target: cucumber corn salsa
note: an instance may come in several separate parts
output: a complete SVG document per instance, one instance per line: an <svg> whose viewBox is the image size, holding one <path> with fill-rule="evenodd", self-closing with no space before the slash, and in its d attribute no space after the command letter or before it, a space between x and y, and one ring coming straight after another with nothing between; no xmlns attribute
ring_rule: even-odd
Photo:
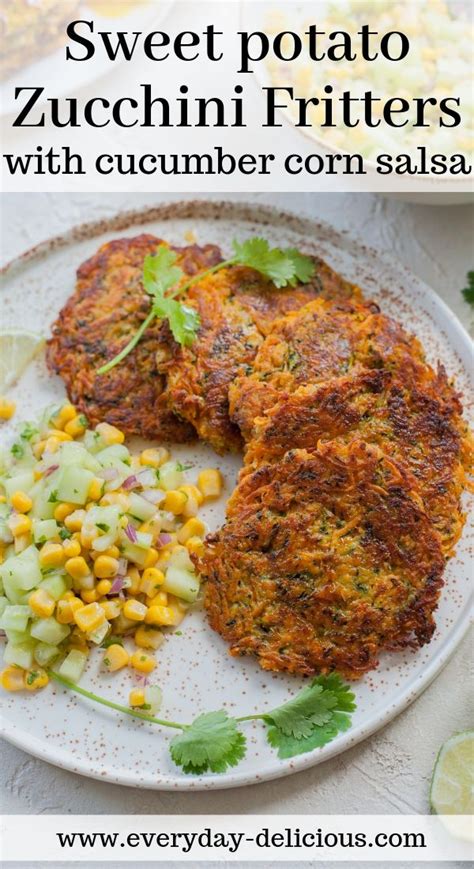
<svg viewBox="0 0 474 869"><path fill-rule="evenodd" d="M123 432L105 422L89 429L87 419L68 403L59 408L46 410L38 424L24 424L15 443L0 457L0 627L6 639L0 685L8 691L35 690L48 684L47 668L53 665L63 677L77 683L84 672L91 649L103 646L101 668L110 674L126 667L147 678L156 668L155 652L164 640L162 629L179 626L201 588L189 554L202 550L206 527L198 516L200 505L221 494L222 478L218 469L201 470L195 484L190 483L180 462L173 461L165 448L144 449L139 456L129 453ZM129 696L129 705L157 711L162 693L157 685L134 688ZM124 646L124 637L134 641L133 651Z"/></svg>

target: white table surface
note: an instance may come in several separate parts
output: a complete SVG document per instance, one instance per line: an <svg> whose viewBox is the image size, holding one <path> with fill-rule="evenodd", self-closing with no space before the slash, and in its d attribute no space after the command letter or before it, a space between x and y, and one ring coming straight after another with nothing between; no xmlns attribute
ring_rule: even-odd
<svg viewBox="0 0 474 869"><path fill-rule="evenodd" d="M425 813L428 809L428 786L435 758L441 743L454 732L472 727L472 707L467 699L472 659L472 635L463 642L448 665L421 697L406 711L377 734L337 758L286 779L233 790L191 794L134 790L83 778L36 759L5 743L2 752L1 805L3 813L84 814L119 813L155 814L180 813L277 813ZM472 327L472 313L460 294L468 270L474 267L472 247L474 212L472 206L440 207L414 205L370 195L344 194L314 195L273 194L241 197L275 204L322 219L363 239L370 245L388 250L433 287L444 299L467 327ZM138 207L174 198L143 194L131 197L122 195L11 194L2 196L1 253L4 262L43 239L83 221L107 216L124 208Z"/></svg>

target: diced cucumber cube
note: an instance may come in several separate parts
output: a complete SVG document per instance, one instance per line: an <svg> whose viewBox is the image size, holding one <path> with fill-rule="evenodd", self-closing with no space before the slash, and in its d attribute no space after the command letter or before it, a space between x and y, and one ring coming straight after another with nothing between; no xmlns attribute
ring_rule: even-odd
<svg viewBox="0 0 474 869"><path fill-rule="evenodd" d="M123 544L123 557L130 561L139 566L144 566L146 559L147 555L146 550L130 542L128 542Z"/></svg>
<svg viewBox="0 0 474 869"><path fill-rule="evenodd" d="M0 566L0 575L4 583L7 596L10 597L6 586L17 592L27 591L38 585L42 578L39 560L39 553L35 546L31 545L20 554L9 558Z"/></svg>
<svg viewBox="0 0 474 869"><path fill-rule="evenodd" d="M72 578L60 572L56 572L49 575L40 582L40 587L49 593L54 600L58 600L72 587Z"/></svg>
<svg viewBox="0 0 474 869"><path fill-rule="evenodd" d="M8 526L6 518L2 516L0 519L0 543L7 544L13 542L13 536L9 527Z"/></svg>
<svg viewBox="0 0 474 869"><path fill-rule="evenodd" d="M97 629L93 631L88 633L87 638L92 642L97 645L101 644L108 632L110 627L110 622L106 621L101 625Z"/></svg>
<svg viewBox="0 0 474 869"><path fill-rule="evenodd" d="M11 644L16 646L25 643L29 643L31 639L30 635L28 630L24 631L10 630L10 629L5 631L7 639Z"/></svg>
<svg viewBox="0 0 474 869"><path fill-rule="evenodd" d="M33 518L41 520L48 520L53 519L55 509L57 505L57 493L55 489L57 485L58 476L58 472L56 471L47 478L47 485L41 480L37 482L29 494L33 501L33 507L29 515Z"/></svg>
<svg viewBox="0 0 474 869"><path fill-rule="evenodd" d="M8 598L4 596L0 596L0 619L5 609L8 605L9 603Z"/></svg>
<svg viewBox="0 0 474 869"><path fill-rule="evenodd" d="M18 491L29 493L35 483L33 471L27 470L8 478L4 483L5 493L9 501L13 494Z"/></svg>
<svg viewBox="0 0 474 869"><path fill-rule="evenodd" d="M132 492L129 496L129 502L130 506L128 513L132 516L142 521L146 521L156 514L156 506L152 504L144 498Z"/></svg>
<svg viewBox="0 0 474 869"><path fill-rule="evenodd" d="M162 704L162 692L160 687L152 685L150 686L146 686L144 690L144 694L145 704L149 706L149 710L152 714L156 714L159 710Z"/></svg>
<svg viewBox="0 0 474 869"><path fill-rule="evenodd" d="M81 651L73 649L68 654L59 668L59 674L70 681L76 683L79 681L84 671L87 661L87 655Z"/></svg>
<svg viewBox="0 0 474 869"><path fill-rule="evenodd" d="M8 605L4 610L3 614L0 621L0 626L4 631L13 630L23 632L27 629L28 622L32 615L31 609L27 606L17 605Z"/></svg>
<svg viewBox="0 0 474 869"><path fill-rule="evenodd" d="M114 467L117 461L127 464L128 469L129 467L128 463L130 460L130 453L126 446L122 444L115 444L105 448L95 455L97 460L104 467Z"/></svg>
<svg viewBox="0 0 474 869"><path fill-rule="evenodd" d="M170 558L170 564L174 566L188 570L192 572L194 571L194 567L188 551L185 546L176 546L171 553Z"/></svg>
<svg viewBox="0 0 474 869"><path fill-rule="evenodd" d="M167 568L164 582L161 586L161 590L168 592L188 602L192 602L196 600L200 587L200 583L198 577L193 573L188 570L172 565Z"/></svg>
<svg viewBox="0 0 474 869"><path fill-rule="evenodd" d="M38 640L51 645L57 645L65 639L70 634L70 628L66 625L60 624L52 617L35 620L31 627L30 632L31 636Z"/></svg>
<svg viewBox="0 0 474 869"><path fill-rule="evenodd" d="M92 508L87 512L84 523L86 527L97 527L102 534L112 535L114 540L118 533L120 516L121 514L120 508L116 505L102 507L98 506Z"/></svg>
<svg viewBox="0 0 474 869"><path fill-rule="evenodd" d="M99 433L93 430L89 429L85 432L83 440L84 446L90 454L96 455L100 450L104 449L105 445L103 440Z"/></svg>
<svg viewBox="0 0 474 869"><path fill-rule="evenodd" d="M179 468L178 463L174 461L168 461L161 466L159 470L159 481L160 487L167 491L176 489L183 485L184 479L183 473Z"/></svg>
<svg viewBox="0 0 474 869"><path fill-rule="evenodd" d="M57 523L54 519L48 519L44 520L38 519L33 519L33 539L36 544L42 544L59 536L59 527Z"/></svg>
<svg viewBox="0 0 474 869"><path fill-rule="evenodd" d="M77 466L71 465L63 468L60 475L57 488L57 496L58 500L73 504L83 505L87 502L89 488L94 476L92 472Z"/></svg>
<svg viewBox="0 0 474 869"><path fill-rule="evenodd" d="M34 658L38 665L45 667L49 665L58 655L60 653L60 649L56 646L41 642L40 642L35 646L34 653Z"/></svg>
<svg viewBox="0 0 474 869"><path fill-rule="evenodd" d="M31 639L29 642L25 642L17 645L8 642L5 648L3 659L5 664L18 666L24 669L30 669L33 663L33 652L35 644Z"/></svg>

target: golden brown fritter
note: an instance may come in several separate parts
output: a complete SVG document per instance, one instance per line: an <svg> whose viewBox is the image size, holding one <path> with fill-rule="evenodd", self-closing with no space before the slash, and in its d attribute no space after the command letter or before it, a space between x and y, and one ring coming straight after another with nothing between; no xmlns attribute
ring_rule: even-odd
<svg viewBox="0 0 474 869"><path fill-rule="evenodd" d="M464 520L460 503L472 457L471 443L467 427L460 415L460 404L457 394L448 386L444 369L440 369L434 381L416 385L405 381L403 369L395 375L385 370L372 370L331 380L323 385L302 387L292 394L284 396L257 422L255 434L248 446L246 458L250 470L262 464L278 461L290 449L299 448L314 452L320 442L338 438L347 442L355 438L376 446L413 476L417 481L426 513L441 537L445 554L452 554L453 548L461 534Z"/></svg>
<svg viewBox="0 0 474 869"><path fill-rule="evenodd" d="M307 674L336 670L348 678L357 678L376 665L381 650L423 645L430 640L435 627L433 616L441 587L444 562L439 537L422 508L414 480L377 448L355 440L346 445L336 441L319 444L317 451L291 450L282 460L243 476L229 503L227 524L208 539L204 555L195 561L206 580L206 604L211 625L231 644L231 655L255 654L263 668Z"/></svg>
<svg viewBox="0 0 474 869"><path fill-rule="evenodd" d="M188 290L186 303L196 308L199 313L201 324L196 340L190 347L182 347L172 342L168 331L165 347L173 347L171 358L165 351L160 354L159 367L167 376L167 394L170 408L195 426L199 436L213 446L218 453L242 449L242 440L238 426L229 419L229 388L241 367L250 370L263 336L267 335L276 319L289 312L297 310L322 293L329 298L345 298L352 295L360 296L360 291L335 273L323 262L315 259L316 271L311 283L279 289L253 269L241 266L233 266L205 278Z"/></svg>
<svg viewBox="0 0 474 869"><path fill-rule="evenodd" d="M255 420L279 400L280 394L291 392L303 385L320 383L347 373L355 374L366 368L383 368L389 370L402 367L414 377L423 364L423 351L418 341L406 333L399 324L379 311L378 306L370 302L363 304L356 301L332 301L318 299L277 321L259 350L251 370L241 372L231 385L229 396L231 418L239 425L245 440L249 440L252 434Z"/></svg>
<svg viewBox="0 0 474 869"><path fill-rule="evenodd" d="M65 382L70 400L85 413L92 424L105 420L120 427L124 432L150 438L181 442L194 438L194 429L186 422L181 420L170 410L163 394L164 380L157 370L156 359L157 347L168 339L158 320L151 324L135 349L118 365L106 374L98 375L96 370L113 357L127 344L147 315L151 300L143 289L142 280L143 263L146 255L155 253L162 241L152 235L143 234L133 238L123 238L104 244L94 256L79 267L75 291L62 310L52 329L53 336L48 343L47 359L50 370L60 375ZM193 245L183 248L173 248L178 254L180 267L190 275L217 263L221 258L219 249L212 245L201 247Z"/></svg>

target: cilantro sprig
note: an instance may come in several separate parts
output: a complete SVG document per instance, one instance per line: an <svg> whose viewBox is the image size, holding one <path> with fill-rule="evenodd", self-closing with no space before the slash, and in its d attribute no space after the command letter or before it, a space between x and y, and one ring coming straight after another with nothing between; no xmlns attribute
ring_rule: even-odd
<svg viewBox="0 0 474 869"><path fill-rule="evenodd" d="M165 245L159 245L156 254L145 256L142 279L145 290L151 297L151 307L147 316L133 337L116 356L98 369L98 374L105 374L122 361L132 351L154 319L167 320L175 341L183 346L189 346L193 343L200 325L199 314L194 308L174 298L178 295L182 297L189 288L207 276L233 265L242 265L251 267L272 281L276 288L281 288L309 282L314 274L315 268L311 258L301 253L296 248L271 248L265 238L255 237L242 242L232 241L233 256L185 281L185 274L177 264L177 254Z"/></svg>
<svg viewBox="0 0 474 869"><path fill-rule="evenodd" d="M170 742L170 754L175 764L187 774L201 775L207 772L222 773L238 764L246 754L246 738L240 726L250 721L261 721L266 728L267 741L271 747L276 749L280 758L284 759L299 755L323 746L351 726L351 714L355 709L355 697L348 685L344 684L337 674L316 677L288 702L270 711L236 718L231 716L224 710L200 714L190 725L155 717L136 709L132 709L101 697L75 684L53 671L49 671L50 677L65 687L98 703L136 718L180 731Z"/></svg>
<svg viewBox="0 0 474 869"><path fill-rule="evenodd" d="M462 291L465 301L469 304L474 307L474 271L468 271L467 276L468 285Z"/></svg>

